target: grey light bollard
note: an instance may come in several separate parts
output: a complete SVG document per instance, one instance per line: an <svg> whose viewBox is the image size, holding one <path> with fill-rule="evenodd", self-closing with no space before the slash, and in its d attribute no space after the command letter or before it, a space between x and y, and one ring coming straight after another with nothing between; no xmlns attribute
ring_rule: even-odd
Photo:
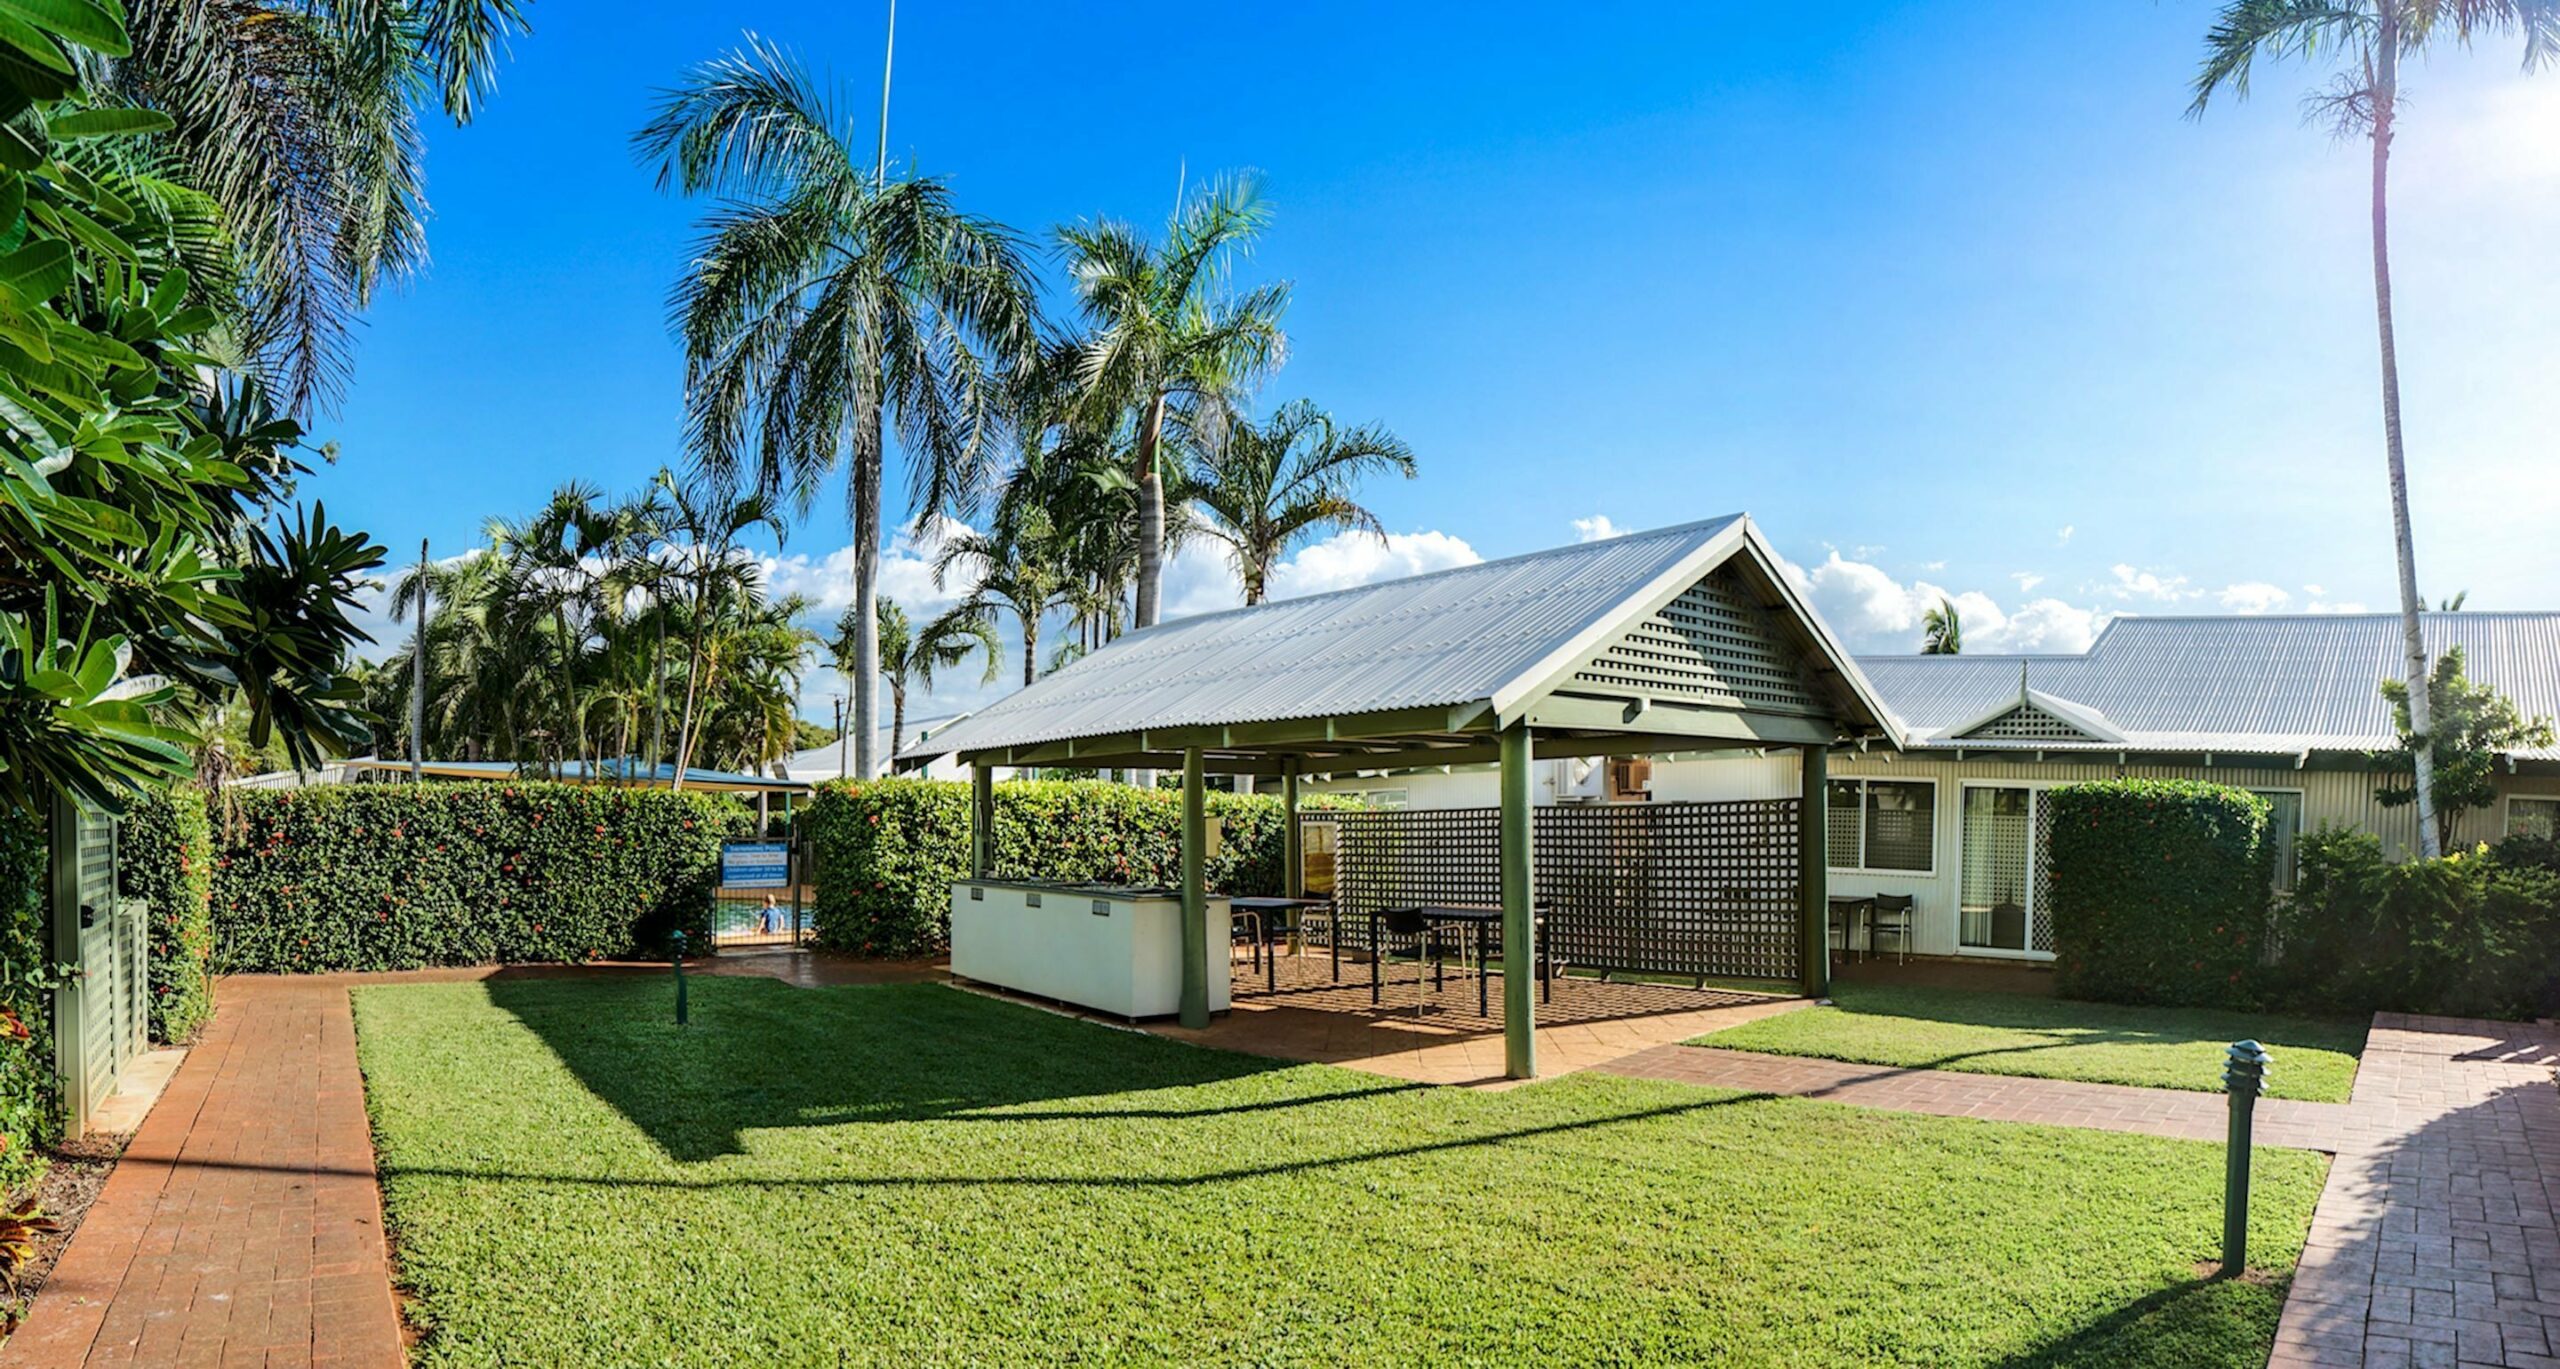
<svg viewBox="0 0 2560 1369"><path fill-rule="evenodd" d="M2221 1277L2236 1277L2245 1271L2247 1225L2250 1193L2252 1116L2272 1059L2258 1042L2243 1039L2228 1046L2224 1079L2229 1099L2229 1127L2227 1143L2225 1209Z"/></svg>
<svg viewBox="0 0 2560 1369"><path fill-rule="evenodd" d="M686 944L685 934L681 931L676 931L673 938L673 955L672 959L676 993L675 1000L675 1020L677 1025L684 1026L688 1024L688 1011L687 992L683 966Z"/></svg>

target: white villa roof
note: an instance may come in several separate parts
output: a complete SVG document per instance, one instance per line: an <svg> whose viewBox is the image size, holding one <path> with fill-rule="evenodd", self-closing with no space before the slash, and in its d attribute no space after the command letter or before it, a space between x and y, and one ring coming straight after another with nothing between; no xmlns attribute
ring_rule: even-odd
<svg viewBox="0 0 2560 1369"><path fill-rule="evenodd" d="M1747 517L1738 514L1297 599L1174 620L1127 636L984 708L906 753L906 759L1184 727L1350 717L1419 708L1484 704L1504 717L1651 602L1677 592L1738 553L1748 552L1773 568L1776 559ZM1794 604L1866 712L1883 716L1848 657L1801 601Z"/></svg>
<svg viewBox="0 0 2560 1369"><path fill-rule="evenodd" d="M2297 755L2308 750L2358 751L2391 748L2397 741L2378 682L2402 673L2399 618L2396 614L2124 617L2113 620L2087 652L2079 655L1864 656L1858 664L1902 724L1913 749L2132 750ZM2431 660L2456 644L2465 649L2469 678L2495 686L2528 715L2560 716L2560 612L2458 612L2424 614L2425 639ZM1964 736L2020 700L2022 667L2026 691L2057 717L2082 722L2071 709L2102 719L2122 740L2068 741ZM2560 749L2523 753L2527 759L2560 759Z"/></svg>

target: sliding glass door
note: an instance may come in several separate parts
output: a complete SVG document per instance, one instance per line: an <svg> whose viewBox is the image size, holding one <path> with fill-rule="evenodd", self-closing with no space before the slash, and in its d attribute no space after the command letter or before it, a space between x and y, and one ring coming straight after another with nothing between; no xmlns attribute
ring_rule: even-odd
<svg viewBox="0 0 2560 1369"><path fill-rule="evenodd" d="M1967 785L1962 793L1959 943L1963 950L2021 955L2051 955L2053 948L2052 923L2047 894L2047 851L2051 820L2045 792L2029 786Z"/></svg>

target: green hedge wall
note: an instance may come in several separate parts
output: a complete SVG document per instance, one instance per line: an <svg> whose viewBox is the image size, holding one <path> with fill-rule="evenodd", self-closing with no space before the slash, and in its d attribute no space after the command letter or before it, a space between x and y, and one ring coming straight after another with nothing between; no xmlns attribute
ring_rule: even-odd
<svg viewBox="0 0 2560 1369"><path fill-rule="evenodd" d="M50 957L47 943L46 850L45 817L0 808L0 1191L22 1195L47 1168L43 1152L60 1134L60 1092L54 1069L50 1008Z"/></svg>
<svg viewBox="0 0 2560 1369"><path fill-rule="evenodd" d="M2357 1013L2386 1010L2511 1019L2560 1015L2560 859L2560 843L2523 837L2434 860L2394 862L2368 832L2325 830L2303 839L2299 880L2291 902L2279 914L2278 990L2290 1005L2312 1010Z"/></svg>
<svg viewBox="0 0 2560 1369"><path fill-rule="evenodd" d="M398 969L437 965L566 961L662 954L676 930L707 946L721 842L750 825L745 807L723 796L552 783L360 784L241 794L236 828L226 834L214 870L215 967L223 973Z"/></svg>
<svg viewBox="0 0 2560 1369"><path fill-rule="evenodd" d="M154 1039L166 1044L192 1041L211 1011L210 974L213 945L211 903L214 862L206 802L201 790L187 787L139 799L124 815L119 847L118 880L121 895L148 902L150 1031Z"/></svg>
<svg viewBox="0 0 2560 1369"><path fill-rule="evenodd" d="M2049 855L2057 941L2057 991L2068 997L2139 1004L2245 1006L2256 998L2271 899L2274 847L2265 840L2270 805L2244 789L2185 780L2110 780L2056 787L2047 797L2055 805Z"/></svg>
<svg viewBox="0 0 2560 1369"><path fill-rule="evenodd" d="M950 886L970 871L969 785L948 781L888 779L823 783L800 820L814 859L816 937L820 945L859 954L902 957L933 954L947 947ZM1103 781L1017 781L996 785L994 873L1003 878L1173 884L1179 881L1181 802L1178 790L1144 790ZM1276 797L1208 794L1208 817L1226 828L1223 849L1206 871L1211 889L1231 894L1279 893L1284 873L1283 807Z"/></svg>

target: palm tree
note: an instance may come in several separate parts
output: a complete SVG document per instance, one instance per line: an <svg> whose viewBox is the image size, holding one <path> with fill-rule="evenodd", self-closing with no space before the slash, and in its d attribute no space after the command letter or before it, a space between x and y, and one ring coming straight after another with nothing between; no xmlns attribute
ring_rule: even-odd
<svg viewBox="0 0 2560 1369"><path fill-rule="evenodd" d="M879 681L876 619L885 424L893 418L908 464L908 505L921 518L938 511L966 515L991 479L989 462L1002 421L1002 374L1036 352L1034 288L1017 238L996 222L959 212L941 180L863 168L850 125L791 57L751 36L743 48L692 70L634 141L665 187L723 196L673 302L687 354L688 440L704 470L730 483L747 474L760 492L790 492L805 511L827 473L848 465L847 502L855 550L856 663L851 676L858 771L875 775Z"/></svg>
<svg viewBox="0 0 2560 1369"><path fill-rule="evenodd" d="M1237 389L1281 363L1286 349L1280 321L1290 296L1287 283L1268 284L1233 295L1226 288L1231 259L1247 250L1270 218L1256 176L1245 174L1213 182L1175 212L1161 245L1151 245L1128 224L1107 220L1058 229L1088 333L1061 346L1086 426L1109 430L1135 420L1132 478L1136 488L1135 626L1144 628L1157 622L1166 545L1162 453L1170 420L1214 430Z"/></svg>
<svg viewBox="0 0 2560 1369"><path fill-rule="evenodd" d="M2244 99L2258 57L2319 59L2334 53L2341 70L2312 107L2328 115L2339 136L2363 136L2371 142L2370 209L2372 265L2381 366L2382 408L2412 729L2421 738L2431 731L2427 663L2408 506L2388 238L2388 161L2400 104L2399 69L2404 58L2423 55L2438 39L2466 49L2479 37L2523 33L2525 71L2545 66L2560 45L2560 0L2227 0L2206 40L2206 58L2193 84L2190 116L2200 116L2214 94L2226 89ZM2437 857L2434 784L2428 746L2417 746L2414 789L2422 856Z"/></svg>
<svg viewBox="0 0 2560 1369"><path fill-rule="evenodd" d="M991 684L998 678L1000 645L993 624L982 615L942 615L930 621L920 633L913 628L902 606L885 596L878 600L877 636L882 674L890 688L892 707L891 759L903 750L905 717L909 690L917 685L930 692L937 673L955 668L973 651L983 651L987 661L981 684ZM848 608L838 621L835 636L827 644L839 673L850 677L858 632L854 609Z"/></svg>
<svg viewBox="0 0 2560 1369"><path fill-rule="evenodd" d="M1962 630L1959 612L1951 601L1942 596L1937 606L1926 611L1923 622L1924 634L1922 655L1959 655L1962 650Z"/></svg>
<svg viewBox="0 0 2560 1369"><path fill-rule="evenodd" d="M973 618L983 624L1000 608L1014 614L1023 634L1023 684L1035 683L1042 620L1051 609L1071 603L1076 584L1047 511L1030 505L1001 510L992 533L970 533L946 539L935 565L937 585L953 569L962 569L973 578L968 596L926 629L932 635L975 631L964 625Z"/></svg>
<svg viewBox="0 0 2560 1369"><path fill-rule="evenodd" d="M1407 445L1382 427L1373 425L1344 430L1309 400L1282 405L1264 425L1236 424L1193 461L1188 494L1209 515L1202 532L1227 545L1242 582L1247 605L1263 602L1270 572L1298 541L1317 528L1353 529L1385 538L1377 516L1350 496L1361 477L1385 469L1413 477L1417 463Z"/></svg>
<svg viewBox="0 0 2560 1369"><path fill-rule="evenodd" d="M663 470L656 479L663 529L679 546L670 586L686 597L688 637L684 699L678 728L673 787L681 789L693 754L704 661L700 645L717 619L716 611L755 601L762 593L756 564L738 551L738 538L761 526L781 541L786 529L772 502L760 495L731 496L706 483L681 484Z"/></svg>
<svg viewBox="0 0 2560 1369"><path fill-rule="evenodd" d="M576 672L600 609L597 600L605 559L622 532L615 516L600 504L601 494L593 487L573 480L557 488L543 509L527 520L493 520L487 531L493 551L507 564L507 596L520 611L548 615L554 627L559 712L565 757L584 757L586 737L580 714Z"/></svg>
<svg viewBox="0 0 2560 1369"><path fill-rule="evenodd" d="M181 168L178 178L216 200L235 246L241 342L296 414L334 398L348 378L349 327L384 277L399 281L426 262L422 114L436 108L458 125L467 124L491 89L507 38L525 27L521 0L127 0L131 54L105 63L98 84L124 100L165 112L176 122L164 141Z"/></svg>

